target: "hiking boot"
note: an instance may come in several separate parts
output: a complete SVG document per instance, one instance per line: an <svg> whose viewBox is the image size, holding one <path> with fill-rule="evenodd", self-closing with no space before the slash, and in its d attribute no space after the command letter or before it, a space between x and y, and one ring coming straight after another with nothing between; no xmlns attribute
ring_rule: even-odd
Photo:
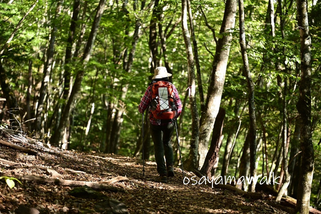
<svg viewBox="0 0 321 214"><path fill-rule="evenodd" d="M167 169L167 173L168 177L174 177L174 169L172 165L170 166L168 166Z"/></svg>
<svg viewBox="0 0 321 214"><path fill-rule="evenodd" d="M163 183L167 183L168 182L167 177L166 175L160 175L160 181Z"/></svg>

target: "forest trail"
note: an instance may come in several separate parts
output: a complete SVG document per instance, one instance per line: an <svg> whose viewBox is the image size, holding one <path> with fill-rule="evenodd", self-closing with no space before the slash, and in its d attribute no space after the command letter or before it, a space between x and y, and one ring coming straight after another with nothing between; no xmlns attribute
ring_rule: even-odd
<svg viewBox="0 0 321 214"><path fill-rule="evenodd" d="M0 179L0 213L25 213L33 208L34 213L78 213L286 213L282 207L274 203L272 198L253 200L237 194L232 191L210 186L204 184L198 185L183 185L183 173L179 168L175 168L175 177L170 179L168 183L160 183L154 162L145 162L145 176L143 176L143 165L138 159L111 154L85 153L70 151L63 151L53 147L49 149L40 143L30 139L5 139L0 137L0 177L7 176L17 178L21 183L15 181L15 187L10 189L4 179ZM190 172L185 172L184 176L191 177L195 174Z"/></svg>

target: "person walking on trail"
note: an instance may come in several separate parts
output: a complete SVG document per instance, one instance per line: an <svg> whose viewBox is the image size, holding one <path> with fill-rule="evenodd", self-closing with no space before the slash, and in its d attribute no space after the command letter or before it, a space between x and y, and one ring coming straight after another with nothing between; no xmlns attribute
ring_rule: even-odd
<svg viewBox="0 0 321 214"><path fill-rule="evenodd" d="M173 133L176 120L180 115L182 111L182 104L177 89L173 84L169 82L169 78L173 74L168 73L166 67L157 67L154 71L154 75L152 79L152 83L148 86L144 95L141 100L139 107L139 111L142 115L147 108L149 111L149 118L151 126L151 133L154 144L155 152L155 157L157 165L157 171L160 176L161 182L167 183L167 177L174 177L173 158L173 149L170 140Z"/></svg>

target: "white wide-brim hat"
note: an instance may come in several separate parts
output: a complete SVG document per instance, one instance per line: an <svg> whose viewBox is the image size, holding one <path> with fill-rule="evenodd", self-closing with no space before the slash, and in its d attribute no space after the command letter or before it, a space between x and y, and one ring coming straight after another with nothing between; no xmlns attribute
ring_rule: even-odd
<svg viewBox="0 0 321 214"><path fill-rule="evenodd" d="M172 74L167 72L167 71L166 67L157 67L156 69L155 67L153 79L159 79L168 77L172 76Z"/></svg>

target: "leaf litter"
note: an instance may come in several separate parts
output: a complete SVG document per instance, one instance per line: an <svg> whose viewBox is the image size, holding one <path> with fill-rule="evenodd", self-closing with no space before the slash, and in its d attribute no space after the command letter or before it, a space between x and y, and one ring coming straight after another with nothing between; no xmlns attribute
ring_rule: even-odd
<svg viewBox="0 0 321 214"><path fill-rule="evenodd" d="M266 200L251 200L230 191L206 185L183 185L183 176L193 176L193 172L187 172L183 175L181 169L175 167L175 177L169 179L168 183L159 183L159 177L156 171L156 164L150 160L145 163L145 176L143 176L143 164L136 158L128 157L112 154L102 154L94 152L88 153L73 151L64 151L57 148L46 149L30 144L29 148L38 154L31 158L27 154L9 147L0 145L0 176L14 177L20 180L21 184L15 181L15 187L9 188L5 181L0 180L0 213L22 213L34 209L42 213L166 213L288 213L274 206Z"/></svg>

